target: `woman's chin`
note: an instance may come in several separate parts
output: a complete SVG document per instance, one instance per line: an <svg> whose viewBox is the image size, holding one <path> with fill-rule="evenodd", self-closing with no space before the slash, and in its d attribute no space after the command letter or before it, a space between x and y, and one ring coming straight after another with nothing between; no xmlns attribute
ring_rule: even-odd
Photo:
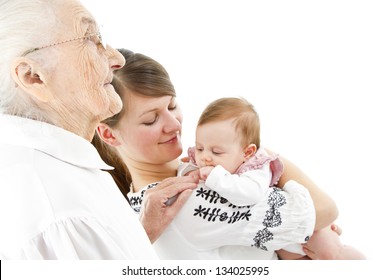
<svg viewBox="0 0 390 280"><path fill-rule="evenodd" d="M176 159L180 157L182 153L183 150L181 145L182 144L178 145L173 149L170 150L167 154L167 161L171 161Z"/></svg>

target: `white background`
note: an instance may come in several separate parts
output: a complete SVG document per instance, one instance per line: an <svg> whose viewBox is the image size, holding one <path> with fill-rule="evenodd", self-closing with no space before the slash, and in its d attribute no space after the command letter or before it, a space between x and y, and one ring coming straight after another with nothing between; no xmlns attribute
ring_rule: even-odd
<svg viewBox="0 0 390 280"><path fill-rule="evenodd" d="M304 170L316 183L333 197L338 205L340 213L337 223L344 229L342 240L360 249L371 259L381 260L389 258L389 227L390 183L387 176L390 150L388 95L390 91L390 8L387 1L346 1L342 0L314 1L263 1L245 0L141 1L117 0L103 1L81 0L103 26L105 40L115 48L123 47L148 55L163 64L169 73L177 91L179 101L184 113L183 144L187 147L193 144L196 121L204 107L214 99L226 96L243 96L256 106L262 122L262 144L288 158Z"/></svg>

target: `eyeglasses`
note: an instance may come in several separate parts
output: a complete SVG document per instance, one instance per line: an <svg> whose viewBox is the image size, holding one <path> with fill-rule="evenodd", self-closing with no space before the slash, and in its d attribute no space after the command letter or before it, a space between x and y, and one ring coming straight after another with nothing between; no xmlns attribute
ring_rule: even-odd
<svg viewBox="0 0 390 280"><path fill-rule="evenodd" d="M89 40L94 42L97 46L101 46L105 51L107 47L101 36L100 32L96 32L98 33L93 33L74 38L59 42L39 47L29 49L22 54L23 57L35 51L54 46L70 42L82 39L85 40Z"/></svg>

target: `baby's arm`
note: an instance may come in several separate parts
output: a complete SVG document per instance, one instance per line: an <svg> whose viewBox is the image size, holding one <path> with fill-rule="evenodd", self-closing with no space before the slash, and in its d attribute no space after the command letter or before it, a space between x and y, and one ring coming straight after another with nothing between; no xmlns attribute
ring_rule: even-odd
<svg viewBox="0 0 390 280"><path fill-rule="evenodd" d="M206 178L205 182L206 186L213 190L233 204L237 206L246 206L255 204L262 200L266 192L268 191L271 179L271 173L269 170L269 165L265 164L262 168L246 172L240 175L230 173L221 166L219 165L211 169L212 168L207 167L202 171L203 167L200 171L200 175L201 179L203 171L203 177ZM208 174L206 179L207 172Z"/></svg>

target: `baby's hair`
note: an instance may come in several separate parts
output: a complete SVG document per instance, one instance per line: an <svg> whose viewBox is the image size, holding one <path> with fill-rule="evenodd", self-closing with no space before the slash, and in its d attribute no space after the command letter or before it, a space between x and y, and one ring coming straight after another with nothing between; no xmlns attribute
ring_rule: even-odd
<svg viewBox="0 0 390 280"><path fill-rule="evenodd" d="M204 124L213 122L234 119L235 127L236 131L241 134L242 147L254 143L258 149L260 146L260 122L259 117L253 105L243 98L228 97L230 98L221 98L214 101L208 105L201 115L197 125L200 126Z"/></svg>

